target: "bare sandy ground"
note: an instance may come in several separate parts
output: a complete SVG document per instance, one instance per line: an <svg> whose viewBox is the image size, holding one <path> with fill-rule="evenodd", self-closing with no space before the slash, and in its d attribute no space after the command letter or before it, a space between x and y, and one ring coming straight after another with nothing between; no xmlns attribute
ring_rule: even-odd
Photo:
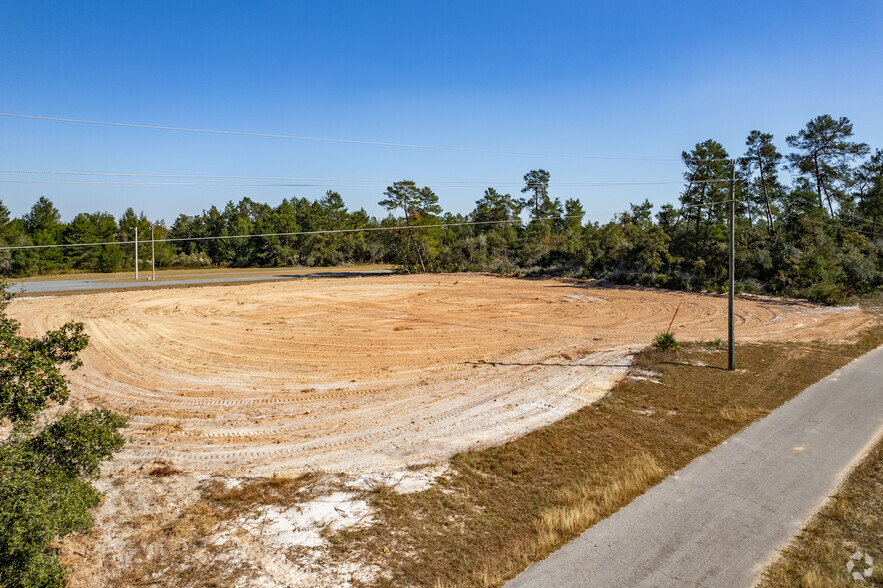
<svg viewBox="0 0 883 588"><path fill-rule="evenodd" d="M174 290L115 292L15 300L9 313L22 321L24 333L34 335L70 320L83 321L92 340L83 357L85 367L71 375L72 396L80 404L102 404L132 416L130 442L117 459L135 464L161 458L193 473L250 475L317 470L356 473L392 471L441 459L463 449L511 438L555 420L599 398L628 368L631 354L665 328L681 303L673 329L682 340L726 338L726 298L717 296L595 287L554 279L534 280L459 274L309 280ZM836 309L789 301L741 299L736 302L739 341L845 339L872 320L859 309Z"/></svg>
<svg viewBox="0 0 883 588"><path fill-rule="evenodd" d="M380 577L384 571L360 561L336 561L326 540L329 530L371 524L373 515L364 491L383 484L402 492L422 490L446 470L444 458L459 450L500 442L539 427L600 398L629 368L631 355L666 327L680 304L673 329L681 340L712 340L726 337L726 297L621 288L601 288L558 279L521 279L461 274L348 278L22 298L13 302L9 313L22 321L24 333L34 336L70 320L83 321L92 341L83 355L85 367L71 374L72 405L105 405L132 416L126 449L107 465L97 486L104 496L92 535L66 539L62 558L71 569L70 588L117 587L130 570L159 570L144 577L148 585L351 586ZM253 476L327 470L313 496L284 509L269 504L207 530L199 540L179 544L167 538L184 512L197 507L208 480L232 487ZM827 308L799 302L755 298L736 301L739 341L846 340L874 320L858 309ZM184 582L182 573L215 569L224 579ZM167 478L148 474L158 464L169 464L182 471ZM631 369L630 377L653 377Z"/></svg>

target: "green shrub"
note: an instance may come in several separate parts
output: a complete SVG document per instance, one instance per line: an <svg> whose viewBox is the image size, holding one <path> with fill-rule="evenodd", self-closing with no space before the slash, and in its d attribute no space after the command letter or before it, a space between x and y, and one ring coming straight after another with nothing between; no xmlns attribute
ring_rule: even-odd
<svg viewBox="0 0 883 588"><path fill-rule="evenodd" d="M660 332L654 338L654 345L657 349L665 351L670 350L675 351L679 349L679 345L673 333L667 332Z"/></svg>
<svg viewBox="0 0 883 588"><path fill-rule="evenodd" d="M123 446L124 440L119 431L126 423L126 419L103 408L84 413L71 409L55 419L40 419L44 424L36 426L37 417L52 403L63 404L68 398L67 381L60 370L64 367L75 369L81 365L76 355L88 344L82 324L70 323L37 339L21 337L18 322L7 317L5 312L11 297L4 284L0 284L0 420L12 422L11 432L0 441L0 587L63 587L66 574L50 544L57 537L62 537L74 531L88 531L93 521L88 510L98 505L99 495L88 481L98 478L100 464Z"/></svg>

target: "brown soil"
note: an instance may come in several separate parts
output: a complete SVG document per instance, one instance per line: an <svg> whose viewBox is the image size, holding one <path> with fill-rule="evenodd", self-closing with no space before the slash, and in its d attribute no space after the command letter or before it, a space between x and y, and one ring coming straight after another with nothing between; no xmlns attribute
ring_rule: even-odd
<svg viewBox="0 0 883 588"><path fill-rule="evenodd" d="M673 330L682 341L726 338L726 297L595 286L555 279L531 280L466 274L397 276L262 283L177 290L110 292L62 297L31 297L14 301L9 313L22 321L24 334L35 335L69 320L83 321L92 340L82 356L86 367L71 376L72 395L77 403L106 405L133 417L129 445L117 459L144 464L158 459L193 472L254 475L312 470L356 472L390 470L441 459L459 451L506 440L558 419L599 398L627 369L633 352L666 327L680 304ZM737 334L740 341L843 340L872 323L872 318L859 309L828 308L795 301L749 298L737 300Z"/></svg>

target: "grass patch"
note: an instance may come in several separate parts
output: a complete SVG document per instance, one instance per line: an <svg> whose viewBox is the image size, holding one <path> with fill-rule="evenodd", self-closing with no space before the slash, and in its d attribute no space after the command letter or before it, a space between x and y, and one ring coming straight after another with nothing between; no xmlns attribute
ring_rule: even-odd
<svg viewBox="0 0 883 588"><path fill-rule="evenodd" d="M804 531L792 541L779 558L765 573L759 586L763 588L784 587L829 588L861 585L883 586L883 441L880 441L849 476L836 494L809 523ZM874 566L874 573L862 583L854 580L845 566L855 552L871 555ZM869 566L863 561L854 561L853 571L863 572Z"/></svg>
<svg viewBox="0 0 883 588"><path fill-rule="evenodd" d="M183 472L181 470L170 464L162 464L155 467L148 471L148 475L154 477L164 477L176 475Z"/></svg>
<svg viewBox="0 0 883 588"><path fill-rule="evenodd" d="M289 507L313 497L315 489L311 486L318 482L321 476L315 473L309 473L298 476L283 476L275 474L271 478L258 479L247 482L233 488L228 488L217 482L212 483L206 486L203 491L205 499L219 509L225 511L226 518L233 518L236 514L262 506L270 505Z"/></svg>
<svg viewBox="0 0 883 588"><path fill-rule="evenodd" d="M655 372L661 384L628 378L620 382L606 398L555 423L500 446L457 454L451 460L451 472L426 492L404 495L382 487L371 494L377 522L370 527L341 531L331 536L333 560L358 560L380 566L385 572L376 584L383 586L498 586L637 497L653 485L848 362L883 343L883 329L878 327L849 344L780 344L740 345L737 350L738 372L727 371L727 355L701 344L684 345L680 352L650 349L635 356L635 369Z"/></svg>
<svg viewBox="0 0 883 588"><path fill-rule="evenodd" d="M736 423L749 423L764 416L768 413L761 409L739 405L740 406L729 406L721 409L720 414L725 421Z"/></svg>

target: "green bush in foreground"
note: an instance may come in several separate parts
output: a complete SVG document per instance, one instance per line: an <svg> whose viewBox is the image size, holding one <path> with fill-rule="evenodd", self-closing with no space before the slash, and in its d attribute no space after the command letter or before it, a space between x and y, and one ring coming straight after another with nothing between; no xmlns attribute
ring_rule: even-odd
<svg viewBox="0 0 883 588"><path fill-rule="evenodd" d="M54 419L40 419L41 425L36 424L37 418L50 402L62 404L69 398L67 382L60 370L65 366L75 369L81 365L76 356L88 343L81 324L69 323L36 339L19 336L19 324L5 314L11 297L4 284L0 284L0 421L11 421L12 431L0 441L0 587L58 587L64 584L66 574L50 544L57 537L62 537L74 531L88 531L93 523L89 510L98 505L99 495L88 481L98 478L100 464L123 446L124 440L119 431L127 423L124 418L103 408L85 412L71 410Z"/></svg>
<svg viewBox="0 0 883 588"><path fill-rule="evenodd" d="M679 349L679 344L672 333L668 332L663 332L657 334L654 338L654 345L657 349L665 351L666 350L670 350L675 351Z"/></svg>

